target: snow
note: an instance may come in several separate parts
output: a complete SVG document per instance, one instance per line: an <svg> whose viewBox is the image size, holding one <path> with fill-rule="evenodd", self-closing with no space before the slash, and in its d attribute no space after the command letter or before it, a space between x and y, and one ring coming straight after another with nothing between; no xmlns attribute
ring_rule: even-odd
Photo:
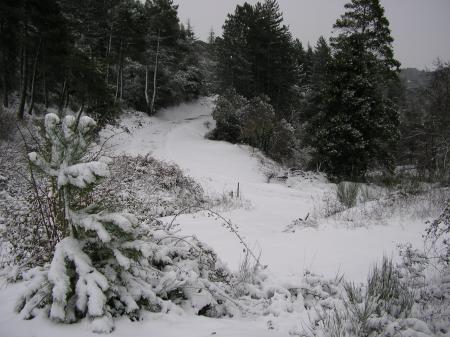
<svg viewBox="0 0 450 337"><path fill-rule="evenodd" d="M123 317L117 321L113 336L197 337L204 336L229 337L233 336L264 337L288 336L290 332L308 322L308 318L301 312L303 305L302 299L292 303L285 302L283 292L275 292L276 285L298 284L305 271L310 270L331 279L342 274L350 281L359 282L365 281L371 265L380 260L383 255L397 257L397 244L409 242L418 247L422 246L422 236L425 226L422 221L412 219L393 219L384 225L352 227L339 221L320 221L314 226L303 227L293 231L285 231L292 222L314 212L318 202L335 187L320 179L302 179L290 184L267 182L267 168L257 153L247 146L235 145L224 142L207 140L204 136L215 124L211 116L213 102L211 98L202 98L195 102L160 111L155 117L148 117L141 113L131 112L124 116L120 122L120 127L109 126L101 131L101 139L108 140L107 147L110 155L126 154L135 156L150 153L159 159L175 163L201 184L207 194L212 197L235 193L239 182L241 198L249 202L249 207L228 210L221 213L234 227L256 254L261 253L261 263L268 266L265 272L272 280L274 287L268 287L263 291L275 294L266 316L216 319L194 316L190 312L176 311L169 313L147 313L137 323ZM87 319L74 325L57 324L43 317L25 321L12 310L13 304L26 285L22 283L8 285L0 293L0 321L0 336L18 337L33 336L52 337L93 336L91 323ZM175 220L182 235L193 235L213 248L221 259L233 270L238 270L243 254L243 247L233 232L205 211L180 216ZM106 289L107 283L94 277L90 287L76 290L85 293L84 302L76 303L81 307L88 306L91 316L100 315L103 303L89 303L89 292L97 288ZM52 265L49 275L50 279L62 285L56 297L61 297L67 280L59 279L64 258L78 247L72 247L69 241L58 264ZM93 322L98 331L107 331L113 327L108 317L102 315ZM120 227L128 229L132 226L132 219L109 219ZM122 266L127 267L130 262L117 250L114 255ZM418 322L404 322L405 327L421 328ZM89 267L88 261L77 259L77 267ZM207 297L199 297L197 305L201 307L206 303ZM91 127L90 120L80 120L81 124ZM84 227L98 230L91 221ZM54 117L45 122L50 124L59 122ZM173 218L162 218L169 224ZM55 306L53 315L59 315Z"/></svg>
<svg viewBox="0 0 450 337"><path fill-rule="evenodd" d="M60 170L58 177L58 186L60 187L69 184L80 188L84 188L93 183L100 177L107 177L109 173L106 163L100 162L92 162L76 164L64 168ZM30 156L30 160L34 161L33 160Z"/></svg>
<svg viewBox="0 0 450 337"><path fill-rule="evenodd" d="M120 319L116 323L116 327L111 336L116 337L142 336L149 337L200 337L204 336L233 337L247 336L252 337L287 337L286 333L266 329L268 319L256 320L252 318L230 319L213 319L181 313L178 314L147 313L142 321L132 322L128 318ZM13 311L12 304L16 300L18 293L24 292L24 283L9 285L0 292L0 303L10 304L0 306L0 336L11 337L98 337L99 335L93 332L91 323L85 321L81 323L71 325L55 323L47 319L39 317L32 320L24 320ZM103 320L99 322L100 328L104 328L107 323Z"/></svg>
<svg viewBox="0 0 450 337"><path fill-rule="evenodd" d="M50 317L62 321L71 321L66 316L65 310L69 289L70 281L66 271L66 259L74 262L78 276L76 285L77 299L77 308L81 311L85 311L86 307L90 316L95 317L104 315L104 307L106 302L106 298L103 292L109 287L108 282L104 276L93 267L89 257L83 252L77 240L70 238L65 238L57 244L54 257L51 264L48 274L48 279L53 283L53 302L50 313Z"/></svg>

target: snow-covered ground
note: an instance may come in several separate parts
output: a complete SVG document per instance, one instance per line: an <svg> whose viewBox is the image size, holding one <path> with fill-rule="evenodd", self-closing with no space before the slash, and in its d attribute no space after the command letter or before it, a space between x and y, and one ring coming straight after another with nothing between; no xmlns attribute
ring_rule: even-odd
<svg viewBox="0 0 450 337"><path fill-rule="evenodd" d="M304 217L320 204L323 195L335 187L317 179L304 179L291 188L281 183L268 183L261 162L247 146L235 145L226 142L206 140L204 136L214 124L211 114L213 103L212 98L203 98L196 102L161 111L156 117L146 117L140 114L124 118L121 124L129 130L110 139L111 152L135 155L151 153L157 158L176 163L189 175L198 181L210 195L225 194L236 190L239 182L242 197L250 202L250 206L226 212L222 214L239 227L239 231L254 250L261 253L261 262L269 266L269 270L278 277L300 277L307 269L330 278L342 273L348 279L357 282L365 281L369 267L384 255L395 256L398 244L409 242L421 246L424 225L421 221L409 222L401 221L384 225L353 228L343 224L330 222L319 224L318 228L305 228L288 234L284 230L293 220ZM201 240L212 246L231 269L236 270L242 256L242 247L234 235L212 219L200 214L180 217L176 220L184 234L194 234ZM115 129L102 131L104 138L119 130Z"/></svg>
<svg viewBox="0 0 450 337"><path fill-rule="evenodd" d="M285 232L286 228L292 221L314 213L325 193L329 193L334 186L314 177L297 180L291 187L286 183L268 182L264 167L260 159L249 147L208 140L203 136L214 126L211 114L213 103L211 98L204 98L195 102L160 111L155 117L148 117L140 113L129 113L123 117L119 127L108 127L102 131L101 136L106 139L115 134L108 142L106 148L110 155L122 154L135 155L151 153L156 158L176 163L188 174L200 182L207 194L213 197L235 193L238 182L245 207L225 211L221 214L238 226L238 230L255 252L261 254L261 262L268 267L268 274L280 282L300 280L306 269L333 279L337 275L344 275L346 279L356 282L364 282L372 264L380 260L383 255L396 257L398 244L409 242L418 247L422 245L423 222L400 219L381 225L354 228L342 222L334 221L319 222L318 226L298 229L294 232ZM290 329L302 323L302 317L289 317L290 323L284 328L267 329L271 317L228 319L213 319L183 315L149 314L143 322L133 323L126 319L117 322L113 336L198 337L203 336L287 336ZM59 325L41 317L26 322L13 312L13 304L22 284L4 286L0 292L0 336L91 336L90 327L84 323L73 325ZM180 216L176 221L182 234L194 235L215 249L221 259L233 270L237 270L243 257L243 248L234 234L204 212ZM170 222L171 217L162 220Z"/></svg>

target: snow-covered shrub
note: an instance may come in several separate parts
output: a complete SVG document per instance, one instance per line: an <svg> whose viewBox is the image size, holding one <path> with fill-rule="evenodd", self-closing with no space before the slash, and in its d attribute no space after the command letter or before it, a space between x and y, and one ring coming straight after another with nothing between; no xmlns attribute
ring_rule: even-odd
<svg viewBox="0 0 450 337"><path fill-rule="evenodd" d="M313 215L314 218L326 217L341 217L348 212L352 212L356 209L359 210L359 208L355 208L358 202L358 197L360 194L360 184L353 182L348 182L344 181L335 185L333 189L329 190L323 194L322 200L315 205Z"/></svg>
<svg viewBox="0 0 450 337"><path fill-rule="evenodd" d="M376 264L369 274L366 292L368 296L376 300L375 313L380 316L387 314L393 317L400 318L409 316L412 305L412 294L401 279L401 273L398 267L394 265L393 261L385 257L384 257L380 266Z"/></svg>
<svg viewBox="0 0 450 337"><path fill-rule="evenodd" d="M329 217L334 216L342 212L346 209L344 205L338 201L336 194L336 190L332 191L329 191L323 194L322 200L321 200L315 205L313 215L318 218L325 217L325 218Z"/></svg>
<svg viewBox="0 0 450 337"><path fill-rule="evenodd" d="M273 107L270 103L268 97L263 96L261 97L253 97L248 103L242 117L242 131L241 135L243 142L259 149L265 153L271 155L270 150L273 143L274 130L276 122L275 119L275 112Z"/></svg>
<svg viewBox="0 0 450 337"><path fill-rule="evenodd" d="M255 284L260 274L260 266L259 262L252 257L248 249L244 249L244 255L239 265L239 269L237 274L234 279L233 286L234 294L238 297L248 295L248 291L247 284Z"/></svg>
<svg viewBox="0 0 450 337"><path fill-rule="evenodd" d="M270 146L268 152L271 157L279 162L283 162L285 161L289 163L293 159L295 154L297 154L297 149L299 148L297 139L296 139L294 127L283 118L280 122L276 123L274 128L273 135L273 139Z"/></svg>
<svg viewBox="0 0 450 337"><path fill-rule="evenodd" d="M111 173L94 191L94 197L102 202L109 209L124 209L136 215L141 222L146 222L155 218L173 215L190 206L199 206L205 204L204 192L201 186L191 178L185 175L178 166L159 161L148 155L139 157L120 156L113 159L109 166Z"/></svg>
<svg viewBox="0 0 450 337"><path fill-rule="evenodd" d="M434 256L438 258L440 264L449 267L450 265L450 198L447 202L447 205L441 215L436 219L430 223L426 231L426 235L429 251L434 251Z"/></svg>
<svg viewBox="0 0 450 337"><path fill-rule="evenodd" d="M51 206L54 199L48 184L42 182L35 169L30 176L28 161L23 154L25 153L24 143L29 147L43 147L33 124L29 123L21 125L22 140L19 133L10 139L0 143L0 170L1 174L0 183L0 237L4 243L2 253L2 267L22 266L26 268L37 264L41 265L51 259L52 237L57 236L57 231L51 230L51 217L43 217L44 214L52 214ZM20 275L9 275L13 278Z"/></svg>
<svg viewBox="0 0 450 337"><path fill-rule="evenodd" d="M41 214L34 213L38 208L37 200L32 190L23 200L12 196L6 191L0 191L0 215L1 237L7 250L4 262L1 267L15 267L20 266L20 269L49 262L52 256L52 236L57 235L56 231L53 233L47 232L51 228L44 225L44 221ZM13 278L21 276L15 273L9 276ZM41 204L43 209L47 205Z"/></svg>
<svg viewBox="0 0 450 337"><path fill-rule="evenodd" d="M248 99L236 93L236 89L228 89L216 99L215 106L212 115L216 123L216 127L207 134L207 137L214 140L222 140L234 143L244 143L260 150L265 154L279 162L293 163L299 148L295 133L294 127L284 119L278 119L268 97L263 95Z"/></svg>
<svg viewBox="0 0 450 337"><path fill-rule="evenodd" d="M191 100L199 97L202 92L203 80L203 75L198 68L193 66L189 66L186 70L178 70L170 79L168 85L169 92L170 92L173 99L173 103L179 103L185 100Z"/></svg>
<svg viewBox="0 0 450 337"><path fill-rule="evenodd" d="M46 135L50 145L50 153L30 153L29 158L33 166L37 167L49 177L61 201L58 205L63 216L53 219L60 236L54 248L50 264L35 268L23 275L29 283L26 291L18 302L16 309L27 319L34 317L39 309L44 309L52 320L69 323L85 318L92 321L94 332L110 332L113 328L113 317L127 315L133 319L140 318L140 310L165 311L175 309L177 304L193 313L215 316L232 314L233 309L227 301L231 276L212 250L194 238L180 237L157 226L140 226L137 219L129 213L108 212L95 203L90 193L99 182L109 175L108 166L102 162L88 160L89 135L96 123L90 118L67 116L62 120L54 114L48 114L45 118Z"/></svg>
<svg viewBox="0 0 450 337"><path fill-rule="evenodd" d="M400 252L403 260L400 266L403 276L412 292L414 300L411 317L426 323L427 327L431 331L428 335L447 336L450 332L450 281L449 224L450 210L448 205L440 216L435 220L429 223L425 235L425 250L414 249L410 244L402 247ZM393 326L391 330L399 327Z"/></svg>
<svg viewBox="0 0 450 337"><path fill-rule="evenodd" d="M343 205L348 208L352 208L356 205L359 191L359 185L358 183L350 182L341 182L337 185L336 190L336 195L339 202Z"/></svg>
<svg viewBox="0 0 450 337"><path fill-rule="evenodd" d="M242 96L238 95L234 89L229 89L222 95L218 97L215 103L215 107L212 113L213 118L216 122L216 127L208 135L209 139L224 140L233 143L240 142L242 137L241 131L242 123L242 117L245 109L248 104L248 100Z"/></svg>

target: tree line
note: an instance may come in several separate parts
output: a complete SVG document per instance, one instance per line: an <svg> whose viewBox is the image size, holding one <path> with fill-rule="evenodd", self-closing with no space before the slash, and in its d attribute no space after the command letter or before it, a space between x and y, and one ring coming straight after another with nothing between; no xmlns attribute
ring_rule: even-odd
<svg viewBox="0 0 450 337"><path fill-rule="evenodd" d="M5 0L0 3L0 87L4 106L17 105L17 118L53 106L61 112L66 109L83 110L101 121L111 118L122 109L128 107L153 114L158 108L192 99L200 95L219 94L213 115L217 127L209 134L211 138L254 146L273 158L288 165L320 170L337 179L363 180L370 168L392 173L396 165L414 165L428 178L448 176L450 139L449 64L441 61L419 88L409 88L399 79L400 63L395 59L389 23L379 0L353 0L345 5L345 11L334 25L335 35L328 40L321 37L314 46L305 45L293 36L283 21L283 15L276 0L265 0L254 5L243 3L225 18L222 36L216 37L212 31L207 43L197 40L190 24L183 25L178 18L177 7L172 0L79 0Z"/></svg>
<svg viewBox="0 0 450 337"><path fill-rule="evenodd" d="M100 118L107 118L121 107L127 106L152 113L158 108L198 96L202 90L202 73L199 69L198 49L203 47L195 38L192 29L180 23L177 12L177 7L172 0L148 0L144 2L133 0L107 0L103 1L87 0L4 0L0 5L0 34L1 86L4 106L8 107L18 92L18 118L22 119L25 113L32 114L38 101L46 107L57 106L60 111L68 107L84 109Z"/></svg>
<svg viewBox="0 0 450 337"><path fill-rule="evenodd" d="M223 28L223 35L215 40L219 87L222 93L214 113L217 126L209 137L236 142L242 142L257 147L270 156L291 165L299 164L323 171L337 179L363 180L369 169L377 168L391 174L397 164L405 162L399 156L407 146L417 165L425 154L430 175L447 171L448 165L449 93L448 65L441 65L433 74L434 80L426 90L429 94L422 101L418 114L428 121L420 126L414 137L410 123L418 123L411 116L418 107L408 107L412 99L400 80L400 62L395 60L389 23L379 0L353 0L345 5L345 11L333 26L336 33L329 41L321 37L313 48L309 45L305 48L299 40L294 38L284 22L277 0L266 0L253 5L238 5L233 13L228 15ZM414 155L419 146L426 149Z"/></svg>

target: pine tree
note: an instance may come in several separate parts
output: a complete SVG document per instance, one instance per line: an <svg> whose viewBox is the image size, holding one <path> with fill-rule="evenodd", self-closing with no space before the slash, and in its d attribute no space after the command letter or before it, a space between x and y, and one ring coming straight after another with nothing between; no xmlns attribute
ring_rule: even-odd
<svg viewBox="0 0 450 337"><path fill-rule="evenodd" d="M275 109L281 116L289 114L290 110L289 106L291 89L297 82L298 76L295 54L294 42L287 26L283 25L283 17L278 4L275 0L267 0L254 6L247 3L241 6L237 6L234 14L230 14L225 22L222 38L218 39L218 71L222 89L234 87L238 93L250 99L260 95L267 95Z"/></svg>
<svg viewBox="0 0 450 337"><path fill-rule="evenodd" d="M222 89L235 88L238 93L248 97L254 97L255 78L251 70L251 61L250 52L248 47L248 43L250 32L254 25L254 9L250 4L246 3L241 6L237 6L233 15L229 14L223 27L223 36L217 39L218 69L218 74Z"/></svg>
<svg viewBox="0 0 450 337"><path fill-rule="evenodd" d="M384 11L378 0L354 0L344 6L348 10L336 23L334 27L341 33L332 39L333 58L329 68L329 77L321 98L323 110L315 120L314 130L314 144L317 152L316 159L325 171L337 177L357 179L363 177L370 165L375 163L389 169L394 165L392 156L398 136L399 117L393 89L398 82L398 72L399 62L394 59L388 20L384 17Z"/></svg>
<svg viewBox="0 0 450 337"><path fill-rule="evenodd" d="M312 59L306 63L309 65L309 75L306 81L307 88L306 93L306 106L304 114L300 115L300 123L308 123L308 128L311 124L314 125L314 120L320 117L324 109L324 103L322 99L324 96L324 91L326 88L329 74L328 74L331 61L332 61L331 48L323 37L320 37L314 49L309 57ZM310 139L305 139L309 142L310 142ZM310 135L306 135L307 138Z"/></svg>
<svg viewBox="0 0 450 337"><path fill-rule="evenodd" d="M0 72L2 76L0 86L2 87L3 105L8 108L9 104L9 98L10 92L13 88L13 79L14 71L12 71L16 65L16 57L18 53L18 49L17 42L19 38L19 32L16 28L17 23L20 19L21 1L11 0L5 0L0 3L0 63L1 70Z"/></svg>

